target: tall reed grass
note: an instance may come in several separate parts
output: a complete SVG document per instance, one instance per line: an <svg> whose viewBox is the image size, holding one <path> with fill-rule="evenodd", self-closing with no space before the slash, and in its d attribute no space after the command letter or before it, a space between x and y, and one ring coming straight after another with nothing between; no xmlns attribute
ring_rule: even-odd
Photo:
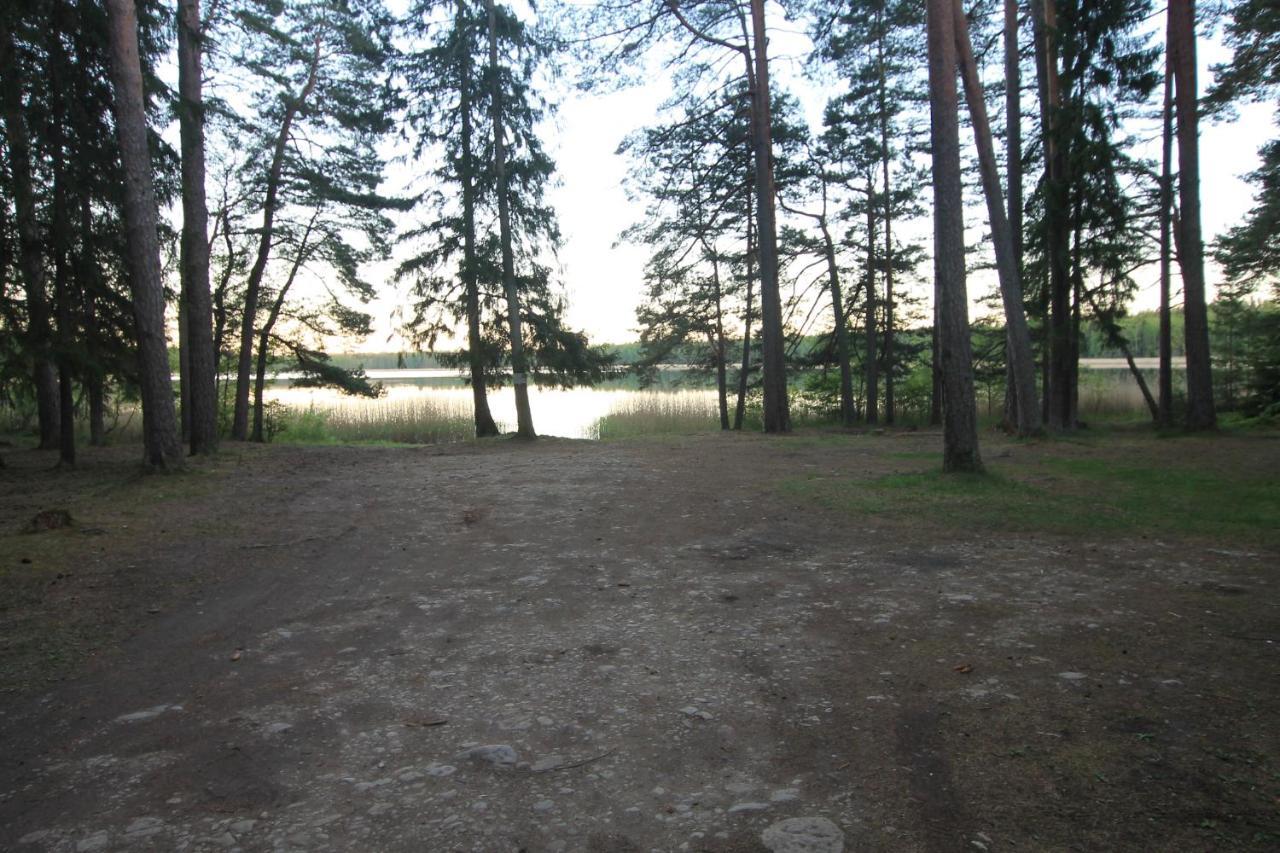
<svg viewBox="0 0 1280 853"><path fill-rule="evenodd" d="M614 404L608 413L596 423L595 437L606 440L646 435L686 434L715 431L720 428L715 394L707 391L683 390L670 392L638 392L628 395Z"/></svg>

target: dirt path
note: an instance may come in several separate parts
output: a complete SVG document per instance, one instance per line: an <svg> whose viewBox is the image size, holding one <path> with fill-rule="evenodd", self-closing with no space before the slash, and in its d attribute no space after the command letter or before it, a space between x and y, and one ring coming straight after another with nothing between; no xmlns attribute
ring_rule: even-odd
<svg viewBox="0 0 1280 853"><path fill-rule="evenodd" d="M323 448L253 450L135 524L114 549L87 535L81 577L142 579L107 598L133 634L119 649L106 648L76 677L34 696L6 698L0 720L0 850L104 850L763 851L762 832L787 817L826 818L839 827L846 851L1272 849L1280 843L1276 553L1137 538L981 537L803 507L777 484L806 471L862 476L922 466L872 440L839 444L710 436L669 442L605 444L551 440L427 450ZM10 499L6 527L19 525L34 500ZM35 476L9 468L7 487ZM902 439L933 450L934 435Z"/></svg>

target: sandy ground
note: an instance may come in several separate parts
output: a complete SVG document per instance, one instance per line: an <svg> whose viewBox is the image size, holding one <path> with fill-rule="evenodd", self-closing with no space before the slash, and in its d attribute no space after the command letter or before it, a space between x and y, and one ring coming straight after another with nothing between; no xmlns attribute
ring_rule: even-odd
<svg viewBox="0 0 1280 853"><path fill-rule="evenodd" d="M11 451L0 478L5 560L32 551L0 628L11 639L34 619L76 627L88 648L54 684L25 681L0 697L0 850L797 851L1203 850L1280 848L1280 674L1276 552L1143 536L998 536L946 529L919 518L860 518L803 504L778 484L813 472L865 478L926 465L900 450L937 450L936 434L836 442L721 435L613 444L544 440L425 449L231 448L208 470L168 479L117 477L132 463L110 455L78 475L49 475L41 454ZM76 528L17 535L31 515L60 501L72 507ZM837 832L800 847L768 829L795 817Z"/></svg>

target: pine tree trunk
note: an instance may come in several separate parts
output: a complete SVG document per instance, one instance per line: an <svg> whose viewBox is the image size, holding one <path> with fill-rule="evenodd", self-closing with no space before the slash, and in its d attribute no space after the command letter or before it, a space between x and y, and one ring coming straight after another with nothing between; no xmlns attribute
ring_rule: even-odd
<svg viewBox="0 0 1280 853"><path fill-rule="evenodd" d="M780 296L771 133L771 109L763 0L750 0L754 50L753 121L752 126L756 185L760 278L762 352L763 419L765 432L787 432L791 430L785 362L785 349Z"/></svg>
<svg viewBox="0 0 1280 853"><path fill-rule="evenodd" d="M488 406L481 325L476 248L475 197L475 159L473 155L471 100L472 73L470 58L470 43L467 37L464 0L456 0L456 18L461 48L459 52L459 110L461 161L459 171L463 207L464 253L462 274L464 281L468 330L468 357L473 401L474 419L477 437L497 436L499 432Z"/></svg>
<svg viewBox="0 0 1280 853"><path fill-rule="evenodd" d="M1205 430L1217 427L1213 394L1203 258L1199 189L1197 74L1194 0L1170 0L1168 7L1170 44L1174 70L1179 172L1180 239L1178 256L1183 279L1187 398L1187 428L1194 430Z"/></svg>
<svg viewBox="0 0 1280 853"><path fill-rule="evenodd" d="M880 114L880 149L884 199L884 248L883 259L885 284L884 315L885 320L883 353L884 371L884 399L885 423L891 425L895 422L894 353L894 304L893 247L892 239L893 209L892 188L890 172L890 149L887 94L887 83L884 48L885 29L879 24L877 28L878 84L878 107ZM882 19L883 11L883 5L877 11L878 25Z"/></svg>
<svg viewBox="0 0 1280 853"><path fill-rule="evenodd" d="M205 190L204 109L202 90L202 25L198 0L179 0L177 18L179 74L179 109L182 169L183 222L181 242L182 297L186 374L183 378L183 417L192 454L211 454L217 446L215 358L212 339L212 313L209 270L208 215Z"/></svg>
<svg viewBox="0 0 1280 853"><path fill-rule="evenodd" d="M1173 188L1172 165L1173 121L1172 58L1166 53L1162 131L1162 166L1160 188L1160 291L1158 349L1159 360L1158 375L1158 403L1157 424L1166 428L1172 425L1173 419L1171 320L1170 292L1171 288L1171 214Z"/></svg>
<svg viewBox="0 0 1280 853"><path fill-rule="evenodd" d="M825 212L825 186L824 189L824 212L819 222L824 242L824 252L826 260L835 326L835 340L840 376L840 400L841 424L847 427L854 426L856 419L856 411L853 394L850 346L846 312L844 306L842 288L838 271L834 242L829 229Z"/></svg>
<svg viewBox="0 0 1280 853"><path fill-rule="evenodd" d="M878 424L879 401L878 396L879 367L878 346L878 329L875 264L876 227L873 182L867 179L867 209L866 213L867 241L866 271L865 280L866 287L865 360L864 368L865 380L865 420L868 425Z"/></svg>
<svg viewBox="0 0 1280 853"><path fill-rule="evenodd" d="M928 0L927 17L935 240L934 252L940 297L940 339L944 429L944 472L970 472L983 470L978 447L977 422L965 276L965 253L956 74L957 65L954 0Z"/></svg>
<svg viewBox="0 0 1280 853"><path fill-rule="evenodd" d="M733 429L739 431L743 428L750 363L750 350L755 251L753 218L751 213L752 205L748 199L746 214L747 227L745 263L746 273L746 286L742 351L734 418Z"/></svg>
<svg viewBox="0 0 1280 853"><path fill-rule="evenodd" d="M294 120L314 91L318 81L320 55L320 43L318 37L315 42L308 77L301 91L296 97L286 96L287 105L275 143L266 181L262 223L255 261L247 280L242 312L234 407L231 435L233 440L243 441L249 439L250 389L252 378L254 333L261 288L274 239L274 222L286 151Z"/></svg>
<svg viewBox="0 0 1280 853"><path fill-rule="evenodd" d="M515 279L506 167L506 154L502 120L501 82L498 73L496 14L493 0L486 0L488 19L489 52L492 80L491 105L494 145L494 165L499 215L503 283L507 306L508 326L517 417L517 436L531 439L536 437L530 405L528 387L528 370L524 349L519 295Z"/></svg>
<svg viewBox="0 0 1280 853"><path fill-rule="evenodd" d="M143 414L144 462L153 469L176 469L182 467L182 451L177 432L164 323L165 299L162 285L157 230L157 212L147 135L140 56L138 51L136 11L133 0L106 0L117 132L124 175L124 213L129 274L138 346L138 368Z"/></svg>
<svg viewBox="0 0 1280 853"><path fill-rule="evenodd" d="M1046 398L1047 424L1054 429L1067 430L1075 427L1072 411L1071 281L1068 256L1070 231L1066 217L1067 198L1066 153L1059 126L1062 103L1058 66L1056 6L1054 0L1031 0L1035 26L1036 58L1040 97L1040 109L1046 165L1045 241L1049 272L1047 292L1048 356Z"/></svg>
<svg viewBox="0 0 1280 853"><path fill-rule="evenodd" d="M717 386L717 397L720 425L722 430L727 431L730 427L727 394L727 380L726 347L723 324L722 289L717 253L711 251L714 295L714 326L711 343L714 349ZM708 248L705 240L703 240L704 247Z"/></svg>
<svg viewBox="0 0 1280 853"><path fill-rule="evenodd" d="M53 449L59 446L60 427L57 378L50 350L52 331L46 288L46 272L33 183L29 136L23 111L21 82L17 77L18 70L14 38L4 21L0 19L0 101L3 105L3 116L19 245L18 252L27 307L27 325L24 345L31 358L37 405L37 415L41 449Z"/></svg>
<svg viewBox="0 0 1280 853"><path fill-rule="evenodd" d="M1008 215L1018 280L1024 283L1023 241L1022 132L1021 123L1021 59L1018 41L1018 0L1004 0L1004 65L1006 81L1006 158ZM1018 407L1016 378L1010 361L1006 355L1006 395L1004 411L1004 423L1010 431L1016 431ZM1012 342L1006 337L1006 354L1012 350ZM1042 410L1037 409L1036 419L1040 420Z"/></svg>
<svg viewBox="0 0 1280 853"><path fill-rule="evenodd" d="M989 120L961 0L953 0L957 54L974 133L982 182L988 210L1009 344L1008 361L1015 378L1018 434L1023 437L1041 433L1040 413L1035 384L1035 369L1029 328L1024 311L1022 288L1010 222L1006 215Z"/></svg>

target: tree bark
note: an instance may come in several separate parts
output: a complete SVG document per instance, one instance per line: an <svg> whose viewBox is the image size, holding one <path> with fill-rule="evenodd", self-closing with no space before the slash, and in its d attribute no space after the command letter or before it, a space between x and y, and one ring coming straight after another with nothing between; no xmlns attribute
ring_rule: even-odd
<svg viewBox="0 0 1280 853"><path fill-rule="evenodd" d="M865 420L868 425L878 424L879 401L878 397L879 367L877 301L876 297L877 283L875 264L876 227L874 197L874 184L868 176L866 189L867 195L866 225L867 229L866 284L865 361Z"/></svg>
<svg viewBox="0 0 1280 853"><path fill-rule="evenodd" d="M522 335L520 300L515 278L509 205L502 118L501 82L498 70L495 0L486 0L488 18L489 54L492 78L491 105L496 191L498 203L503 283L506 300L517 419L517 435L522 438L531 439L536 437L530 405L528 387L528 371Z"/></svg>
<svg viewBox="0 0 1280 853"><path fill-rule="evenodd" d="M708 247L704 238L703 245L709 250L712 264L712 280L714 292L714 327L710 333L710 342L714 350L717 388L717 397L720 426L723 431L730 430L730 422L728 408L726 348L723 323L722 288L717 254Z"/></svg>
<svg viewBox="0 0 1280 853"><path fill-rule="evenodd" d="M928 0L927 13L932 160L934 196L935 265L941 299L939 307L944 429L944 472L971 472L983 470L978 447L977 422L965 277L964 234L956 73L957 65L954 0Z"/></svg>
<svg viewBox="0 0 1280 853"><path fill-rule="evenodd" d="M187 433L192 455L212 453L217 447L216 368L212 337L212 311L209 268L208 216L205 186L204 114L202 88L202 25L198 0L179 0L177 13L180 141L181 148L183 221L181 243L183 327L185 331L187 373L183 379L184 421L189 420Z"/></svg>
<svg viewBox="0 0 1280 853"><path fill-rule="evenodd" d="M1018 41L1018 0L1004 0L1004 63L1006 83L1006 171L1008 216L1013 244L1014 259L1019 281L1024 283L1023 238L1022 136L1021 119L1021 59ZM1011 361L1006 357L1006 382L1005 423L1012 430L1017 430L1017 384ZM1012 343L1006 339L1007 352L1012 351ZM1037 421L1042 413L1037 410Z"/></svg>
<svg viewBox="0 0 1280 853"><path fill-rule="evenodd" d="M826 260L835 326L835 339L840 375L840 400L841 422L846 427L853 426L856 420L856 411L853 395L849 337L846 312L844 306L842 289L836 259L835 246L827 223L825 203L825 185L824 188L824 212L819 222L824 242L824 252Z"/></svg>
<svg viewBox="0 0 1280 853"><path fill-rule="evenodd" d="M468 355L473 402L473 413L477 437L498 436L498 429L489 409L487 398L481 326L476 249L475 198L476 192L474 184L475 161L472 150L471 77L470 47L466 34L465 0L456 0L456 22L459 32L459 103L461 162L459 173L463 206L464 250L462 277L464 281L468 330Z"/></svg>
<svg viewBox="0 0 1280 853"><path fill-rule="evenodd" d="M1173 92L1172 59L1166 52L1162 130L1162 168L1160 182L1160 286L1158 349L1159 360L1158 377L1158 410L1156 419L1159 426L1167 428L1172 425L1173 415L1171 321L1171 223L1173 186L1172 167L1173 120Z"/></svg>
<svg viewBox="0 0 1280 853"><path fill-rule="evenodd" d="M1183 280L1187 397L1187 428L1193 430L1205 430L1217 427L1213 395L1204 270L1199 185L1197 78L1194 0L1170 0L1168 5L1170 46L1175 84L1179 173L1180 240L1178 257Z"/></svg>
<svg viewBox="0 0 1280 853"><path fill-rule="evenodd" d="M36 390L38 424L41 450L58 448L60 437L58 382L50 349L52 330L46 288L46 271L36 207L28 130L23 110L21 81L17 77L17 53L13 36L5 23L0 21L0 91L10 165L19 248L19 260L27 306L26 347L32 359L33 381Z"/></svg>
<svg viewBox="0 0 1280 853"><path fill-rule="evenodd" d="M771 135L771 111L765 23L762 0L750 0L754 48L753 127L760 275L762 352L763 421L765 432L788 432L791 428L789 411L779 277Z"/></svg>
<svg viewBox="0 0 1280 853"><path fill-rule="evenodd" d="M978 152L980 171L992 234L1009 346L1008 361L1015 378L1017 406L1017 433L1024 437L1038 434L1042 429L1035 382L1035 369L1029 328L1024 311L1021 280L1010 222L1006 216L989 120L961 0L953 0L957 54Z"/></svg>
<svg viewBox="0 0 1280 853"><path fill-rule="evenodd" d="M318 37L315 42L307 79L297 97L285 95L286 108L276 140L267 176L263 209L263 218L257 253L246 284L241 325L235 400L231 435L232 439L241 441L249 439L249 425L250 393L254 331L261 286L269 259L274 237L274 222L286 150L295 118L313 92L318 81L320 54L320 43Z"/></svg>
<svg viewBox="0 0 1280 853"><path fill-rule="evenodd" d="M743 428L750 363L750 347L755 254L753 218L751 214L751 204L748 203L746 213L747 226L745 264L746 272L746 286L741 364L739 373L733 429L739 431Z"/></svg>
<svg viewBox="0 0 1280 853"><path fill-rule="evenodd" d="M140 58L138 48L136 11L133 0L106 0L117 132L124 175L124 215L132 300L138 344L138 366L143 415L144 462L153 469L176 469L182 467L182 452L177 432L164 323L165 299L162 285L157 230L157 213L148 143Z"/></svg>
<svg viewBox="0 0 1280 853"><path fill-rule="evenodd" d="M1067 199L1066 155L1061 132L1062 97L1058 69L1056 0L1031 0L1035 30L1037 72L1040 92L1040 109L1046 168L1045 241L1049 275L1047 293L1048 357L1046 399L1047 422L1052 429L1067 430L1075 427L1072 409L1071 277L1068 266L1069 240L1070 233L1065 214Z"/></svg>
<svg viewBox="0 0 1280 853"><path fill-rule="evenodd" d="M893 209L892 188L890 172L890 150L887 93L887 81L884 49L883 4L877 10L878 25L877 29L878 83L878 107L880 114L880 126L881 162L884 197L884 252L883 256L885 287L884 308L885 319L883 352L885 397L884 401L885 423L891 425L895 422L894 337L894 306L893 248L892 239Z"/></svg>

